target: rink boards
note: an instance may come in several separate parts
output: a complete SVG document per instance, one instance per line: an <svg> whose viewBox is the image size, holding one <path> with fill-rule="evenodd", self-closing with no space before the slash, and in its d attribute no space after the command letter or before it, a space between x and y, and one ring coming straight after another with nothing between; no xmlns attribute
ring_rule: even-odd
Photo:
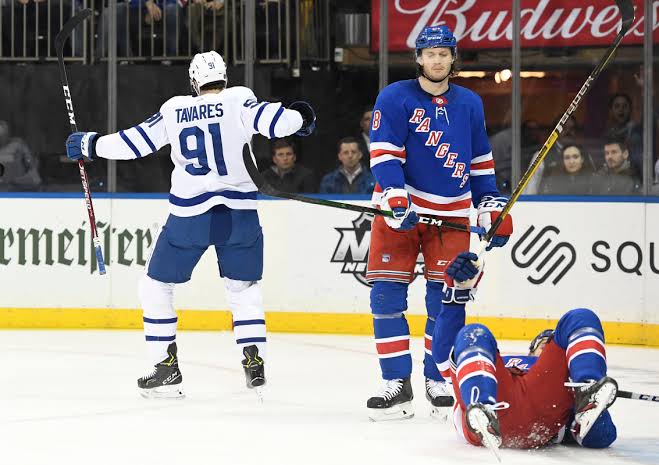
<svg viewBox="0 0 659 465"><path fill-rule="evenodd" d="M659 253L656 233L659 229L659 199L599 198L597 202L576 198L536 198L523 199L512 211L516 231L507 247L486 254L486 272L475 301L468 306L469 319L485 322L502 338L525 338L550 325L567 309L584 306L596 310L606 325L608 342L659 345ZM91 246L86 210L80 196L15 195L0 196L0 327L43 328L141 328L141 314L136 289L152 243L167 215L166 196L117 195L97 197L94 202L99 233L103 242L108 274L99 276ZM262 200L259 207L265 238L265 270L262 285L270 331L370 334L372 330L369 306L369 287L363 282L370 236L370 218L357 213L288 201ZM176 306L180 311L179 327L186 329L231 329L231 322L213 250L206 252L189 283L176 287ZM413 334L422 335L425 314L423 268L419 262L408 298L409 316ZM348 201L367 206L367 200L353 200Z"/></svg>

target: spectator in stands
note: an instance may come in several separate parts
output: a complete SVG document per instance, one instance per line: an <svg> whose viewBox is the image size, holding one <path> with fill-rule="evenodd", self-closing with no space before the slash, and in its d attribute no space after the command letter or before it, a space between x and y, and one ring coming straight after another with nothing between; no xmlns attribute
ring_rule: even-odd
<svg viewBox="0 0 659 465"><path fill-rule="evenodd" d="M505 128L490 138L490 143L496 168L496 176L497 186L500 192L509 194L514 186L511 186L512 180L512 128ZM533 120L527 120L522 123L521 133L521 172L523 173L534 158L542 144L542 131L537 121Z"/></svg>
<svg viewBox="0 0 659 465"><path fill-rule="evenodd" d="M595 169L592 161L585 151L582 146L572 142L572 144L565 144L562 151L562 162L559 168L554 171L551 175L544 177L542 184L541 193L545 194L564 195L587 195L592 194L593 186L593 180Z"/></svg>
<svg viewBox="0 0 659 465"><path fill-rule="evenodd" d="M287 139L278 139L273 143L272 150L272 157L273 165L262 173L267 182L276 189L284 192L293 193L309 193L316 192L316 183L313 172L309 169L303 166L296 164L296 153L294 143Z"/></svg>
<svg viewBox="0 0 659 465"><path fill-rule="evenodd" d="M180 29L184 23L185 10L183 10L176 0L128 0L117 3L117 56L122 57L130 57L134 55L134 49L132 45L133 37L140 41L140 36L153 25L154 32L162 33L165 37L165 55L170 56L175 56L178 36L181 31L177 29L177 13L179 17L178 24ZM105 7L103 11L99 27L99 39L97 43L97 56L107 56L109 41L109 7ZM145 41L143 46L148 54L156 54L155 50L150 50L151 41ZM155 25L162 21L164 8L164 27ZM162 36L154 44L157 48L162 42ZM140 18L142 18L144 25L140 24Z"/></svg>
<svg viewBox="0 0 659 465"><path fill-rule="evenodd" d="M368 194L372 193L375 185L375 180L371 172L364 169L360 162L363 157L358 140L352 137L347 137L340 140L337 145L338 153L338 157L340 164L339 168L329 173L323 177L320 187L320 193L343 194Z"/></svg>
<svg viewBox="0 0 659 465"><path fill-rule="evenodd" d="M224 0L191 0L187 7L188 11L188 26L190 33L193 48L199 52L209 50L218 50L222 48L224 41L224 12L225 4Z"/></svg>
<svg viewBox="0 0 659 465"><path fill-rule="evenodd" d="M608 137L604 143L604 153L605 163L603 167L598 171L593 190L593 194L608 195L630 195L638 193L641 187L641 178L629 160L629 151L625 141L614 137Z"/></svg>
<svg viewBox="0 0 659 465"><path fill-rule="evenodd" d="M363 156L362 163L367 170L370 171L370 130L373 110L372 112L372 106L366 108L361 115L360 122L360 132L356 138L358 142L360 150Z"/></svg>
<svg viewBox="0 0 659 465"><path fill-rule="evenodd" d="M41 179L38 172L38 163L36 158L32 154L25 142L19 138L11 138L8 124L4 121L0 121L0 167L0 191L32 191L37 190L41 184Z"/></svg>
<svg viewBox="0 0 659 465"><path fill-rule="evenodd" d="M20 57L44 57L48 55L55 56L55 36L61 29L64 22L83 7L81 0L1 0L2 12L2 54ZM74 31L70 40L66 42L63 55L68 56L83 57L83 31ZM13 34L13 50L11 50ZM50 43L50 51L47 49Z"/></svg>
<svg viewBox="0 0 659 465"><path fill-rule="evenodd" d="M613 138L624 141L629 149L629 160L633 167L638 172L642 172L643 163L642 160L643 155L642 140L642 128L640 124L631 120L632 106L632 101L628 94L622 93L616 93L610 97L608 105L609 111L606 135L607 138Z"/></svg>

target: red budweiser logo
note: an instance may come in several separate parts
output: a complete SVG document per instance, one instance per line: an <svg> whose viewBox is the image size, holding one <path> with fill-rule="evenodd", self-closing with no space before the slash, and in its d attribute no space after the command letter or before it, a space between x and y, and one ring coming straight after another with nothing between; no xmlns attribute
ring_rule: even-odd
<svg viewBox="0 0 659 465"><path fill-rule="evenodd" d="M511 3L498 0L390 0L389 5L390 50L403 51L414 47L416 37L425 26L445 24L452 28L461 48L509 48L512 42L512 22ZM621 21L618 9L613 0L596 0L589 2L576 2L569 0L522 0L521 23L522 45L526 47L547 46L551 47L608 45L620 29ZM643 0L633 0L636 14L635 19L624 40L622 45L642 44L645 24L643 6ZM374 48L378 48L379 28L379 0L372 0L372 32L372 43ZM659 0L653 0L654 20L652 26L654 41L659 43Z"/></svg>

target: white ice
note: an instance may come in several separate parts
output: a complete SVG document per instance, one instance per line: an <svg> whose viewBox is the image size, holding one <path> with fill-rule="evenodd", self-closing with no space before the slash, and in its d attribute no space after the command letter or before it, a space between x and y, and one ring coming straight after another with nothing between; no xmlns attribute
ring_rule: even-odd
<svg viewBox="0 0 659 465"><path fill-rule="evenodd" d="M378 366L371 337L345 336L269 334L268 381L264 404L259 404L253 392L246 390L239 356L231 333L181 332L178 337L180 360L187 398L180 400L144 400L136 393L136 378L144 373L145 348L141 331L16 331L0 331L0 465L59 464L76 465L195 464L313 465L384 464L412 465L496 463L490 451L458 442L452 426L431 420L424 394L421 367L422 339L412 340L415 357L414 385L416 417L401 422L373 423L367 419L365 400L379 388ZM608 450L588 450L577 447L556 446L536 451L501 450L503 464L659 464L659 403L620 399L610 408L618 429L619 440ZM621 389L659 394L659 349L611 346L607 350L611 375L618 379ZM503 353L524 350L526 342L501 342Z"/></svg>

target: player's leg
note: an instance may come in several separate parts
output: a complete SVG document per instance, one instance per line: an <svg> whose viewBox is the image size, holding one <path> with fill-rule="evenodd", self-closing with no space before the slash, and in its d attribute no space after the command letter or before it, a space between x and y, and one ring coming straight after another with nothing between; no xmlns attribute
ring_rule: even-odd
<svg viewBox="0 0 659 465"><path fill-rule="evenodd" d="M426 352L424 358L424 372L426 379L426 395L433 406L432 414L441 419L446 418L453 403L450 386L447 386L449 365L448 356L458 331L464 326L465 318L464 305L449 301L445 302L444 281L446 268L452 259L460 252L469 248L469 234L459 231L444 231L434 227L420 225L421 237L421 246L425 262L426 292L426 308L428 317L426 323L425 334ZM447 377L446 382L438 368L438 364L433 357L434 352Z"/></svg>
<svg viewBox="0 0 659 465"><path fill-rule="evenodd" d="M498 352L496 340L488 328L480 324L470 324L459 330L456 337L453 352L455 367L455 389L459 394L460 409L465 412L466 438L472 443L474 434L484 446L499 448L502 442L501 434L496 411L509 405L497 402L497 393L498 385L496 365L496 359Z"/></svg>
<svg viewBox="0 0 659 465"><path fill-rule="evenodd" d="M204 245L208 232L208 218L204 215L194 217L186 218L170 216L157 238L147 266L147 272L141 279L139 285L139 297L143 311L144 331L150 361L155 367L154 371L138 380L138 386L143 397L182 397L182 377L178 364L176 338L177 316L173 304L175 283L187 282L190 278L193 270L206 249Z"/></svg>
<svg viewBox="0 0 659 465"><path fill-rule="evenodd" d="M266 328L262 294L258 281L262 278L263 268L263 235L256 210L233 210L223 206L213 208L212 240L215 245L220 273L224 279L227 299L232 314L234 334L236 342L244 357L242 363L245 371L247 388L256 388L266 383L264 364L266 356Z"/></svg>
<svg viewBox="0 0 659 465"><path fill-rule="evenodd" d="M411 403L413 397L410 378L412 370L412 362L409 346L410 337L409 328L405 315L407 308L407 291L419 250L418 235L416 230L405 232L396 232L389 228L381 217L376 217L373 222L367 274L367 279L374 284L370 294L370 303L373 319L375 341L384 383L380 392L366 402L370 418L375 421L408 418L414 415Z"/></svg>
<svg viewBox="0 0 659 465"><path fill-rule="evenodd" d="M570 378L576 384L575 391L575 421L571 429L576 440L581 444L602 414L615 401L617 392L617 384L615 380L607 376L607 368L604 333L600 320L592 310L580 308L569 311L558 322L553 338L554 342L564 350ZM615 429L607 428L607 437L600 440L591 437L585 444L602 444L608 442L607 447L615 438Z"/></svg>

